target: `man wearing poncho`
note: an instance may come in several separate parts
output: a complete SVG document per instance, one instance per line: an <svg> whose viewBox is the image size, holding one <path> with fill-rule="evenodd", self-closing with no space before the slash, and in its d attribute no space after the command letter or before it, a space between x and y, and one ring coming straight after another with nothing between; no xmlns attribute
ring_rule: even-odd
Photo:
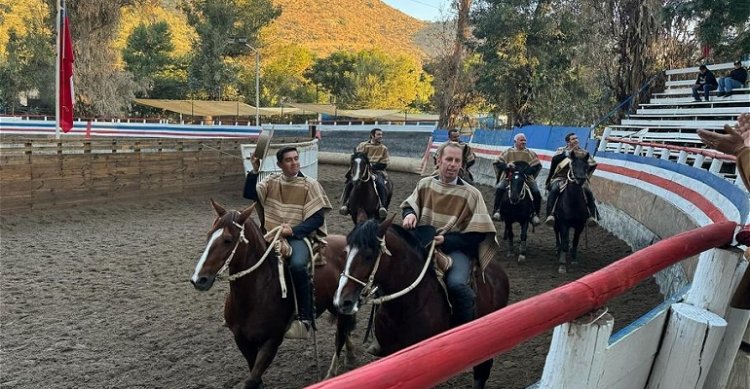
<svg viewBox="0 0 750 389"><path fill-rule="evenodd" d="M260 161L253 157L253 171L248 173L248 178L251 182L247 187L251 189L245 194L246 198L260 202L264 210L263 225L268 231L281 226L281 236L287 239L292 251L289 261L289 267L298 302L298 318L304 325L305 330L309 330L313 319L312 304L312 289L307 267L310 261L310 253L304 238L308 238L315 243L327 235L325 220L325 213L331 209L331 205L321 185L315 179L304 176L300 170L298 150L289 146L279 150L276 155L278 166L282 169L282 173L275 173L257 183ZM303 339L308 334L302 334Z"/></svg>
<svg viewBox="0 0 750 389"><path fill-rule="evenodd" d="M370 131L369 140L360 143L355 150L366 154L370 163L371 170L375 175L375 183L380 203L378 212L381 219L387 218L387 211L385 207L387 201L385 181L386 177L384 173L387 166L390 161L388 148L382 142L383 136L383 132L380 128L375 128ZM350 172L346 172L346 183L342 199L344 203L339 210L340 214L347 215L350 211L348 207L349 196L354 186L351 181Z"/></svg>
<svg viewBox="0 0 750 389"><path fill-rule="evenodd" d="M477 189L461 180L457 175L462 166L462 148L454 143L446 143L437 151L438 175L421 179L412 194L401 204L404 228L412 229L420 225L430 225L438 228L438 233L435 237L436 247L449 256L452 260L452 265L445 274L445 281L453 309L452 325L456 326L473 320L475 316L475 293L469 285L474 262L472 258L477 258L482 272L499 253L499 247L495 237L496 231L481 194Z"/></svg>
<svg viewBox="0 0 750 389"><path fill-rule="evenodd" d="M578 157L588 156L587 162L589 167L588 172L589 179L598 165L590 154L585 150L581 148L577 135L574 133L570 133L565 136L566 146L557 149L555 154L552 159L549 173L545 185L548 191L547 206L547 218L544 223L550 226L554 226L555 220L553 213L556 201L563 187L562 183L566 181L570 168L570 159L566 157L575 152ZM597 210L594 197L587 180L583 187L589 212L589 216L586 223L590 226L596 224Z"/></svg>
<svg viewBox="0 0 750 389"><path fill-rule="evenodd" d="M527 139L524 133L519 133L514 136L514 147L508 149L498 156L497 160L493 164L500 173L500 182L496 185L495 202L495 208L496 214L492 215L496 220L500 220L499 201L502 197L503 192L508 190L509 181L505 179L505 172L507 168L515 169L514 164L518 162L525 162L529 166L526 172L526 182L531 192L533 199L533 205L534 213L531 221L534 226L540 225L540 221L539 217L541 205L541 195L536 182L536 177L541 169L542 165L536 153L526 147Z"/></svg>

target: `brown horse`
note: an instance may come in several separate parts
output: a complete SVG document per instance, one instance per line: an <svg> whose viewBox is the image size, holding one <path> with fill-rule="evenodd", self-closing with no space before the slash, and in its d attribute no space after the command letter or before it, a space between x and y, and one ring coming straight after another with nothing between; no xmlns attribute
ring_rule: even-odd
<svg viewBox="0 0 750 389"><path fill-rule="evenodd" d="M383 207L388 208L390 203L393 191L393 183L389 180L385 180L383 173L372 169L367 154L362 152L356 152L351 155L350 162L350 168L346 176L351 180L352 188L348 199L349 211L354 224L357 220L357 215L360 209L364 210L368 218L379 219L378 210L379 199L375 187L375 179L379 179L383 180L385 191Z"/></svg>
<svg viewBox="0 0 750 389"><path fill-rule="evenodd" d="M374 333L379 344L378 356L385 356L449 329L451 314L445 291L440 284L422 243L418 243L412 234L397 225L393 225L390 219L379 224L376 220L366 220L357 225L347 237L347 249L346 270L341 276L334 303L342 314L353 314L373 296L380 296L369 302L379 304L374 321ZM494 259L484 273L477 271L473 280L477 291L477 315L483 316L507 305L509 290L508 278L498 261ZM474 367L474 387L483 388L489 376L493 361L489 359ZM434 228L428 236L434 235Z"/></svg>
<svg viewBox="0 0 750 389"><path fill-rule="evenodd" d="M260 229L251 217L254 205L240 212L233 210L225 210L222 206L211 200L217 216L208 234L208 243L196 266L191 281L196 289L205 291L211 288L218 274L228 267L230 290L225 303L224 315L227 326L233 333L236 344L248 363L251 376L245 384L246 388L263 388L262 375L273 360L291 322L294 311L293 287L287 270L282 278L279 272L279 260L276 254L265 241ZM345 237L340 235L327 236L328 245L322 250L327 263L321 267L316 267L314 275L315 304L317 317L328 309L337 319L337 329L335 351L328 375L335 375L342 347L347 344L348 362L354 361L349 336L356 319L351 315L339 315L333 304L333 297L336 289L338 277L342 272L345 261ZM286 291L286 298L282 297L282 284Z"/></svg>

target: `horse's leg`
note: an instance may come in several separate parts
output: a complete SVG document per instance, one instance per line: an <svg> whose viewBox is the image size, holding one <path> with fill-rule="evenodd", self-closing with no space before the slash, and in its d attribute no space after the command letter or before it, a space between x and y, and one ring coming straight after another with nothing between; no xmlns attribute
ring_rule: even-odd
<svg viewBox="0 0 750 389"><path fill-rule="evenodd" d="M345 345L347 346L347 367L350 362L349 358L353 358L353 351L349 348L351 345L350 334L354 326L354 316L350 315L345 315L337 314L337 328L335 340L335 351L329 368L326 374L326 379L336 375L338 370L339 360L342 350Z"/></svg>
<svg viewBox="0 0 750 389"><path fill-rule="evenodd" d="M527 233L529 222L528 220L521 223L521 228L520 237L521 241L519 246L519 250L518 263L523 263L526 257L527 239Z"/></svg>
<svg viewBox="0 0 750 389"><path fill-rule="evenodd" d="M559 231L560 249L558 253L558 272L561 274L567 273L567 269L566 256L568 251L569 227L566 225L560 225Z"/></svg>
<svg viewBox="0 0 750 389"><path fill-rule="evenodd" d="M484 389L487 381L490 375L491 370L493 363L493 359L489 359L473 367L474 389Z"/></svg>
<svg viewBox="0 0 750 389"><path fill-rule="evenodd" d="M577 250L581 233L582 231L582 227L580 228L576 228L574 232L571 248L570 247L571 263L572 265L576 265L578 264L577 255Z"/></svg>
<svg viewBox="0 0 750 389"><path fill-rule="evenodd" d="M513 224L511 220L506 219L505 222L505 238L507 239L508 243L508 248L507 257L509 257L513 256L514 252L514 238L512 224Z"/></svg>
<svg viewBox="0 0 750 389"><path fill-rule="evenodd" d="M258 349L256 344L249 341L241 334L237 334L235 337L235 342L246 360L248 364L249 369L251 373L255 365L256 359L258 353ZM249 382L250 381L246 382L246 387L251 387L253 386L248 386Z"/></svg>
<svg viewBox="0 0 750 389"><path fill-rule="evenodd" d="M283 336L276 338L272 338L263 343L258 351L256 360L251 370L250 378L246 381L245 386L246 389L258 389L263 388L262 376L274 359L280 345L283 340Z"/></svg>

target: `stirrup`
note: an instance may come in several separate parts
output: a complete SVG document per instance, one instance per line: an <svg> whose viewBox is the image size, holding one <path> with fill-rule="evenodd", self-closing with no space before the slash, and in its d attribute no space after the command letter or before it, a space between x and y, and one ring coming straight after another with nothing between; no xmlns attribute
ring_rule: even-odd
<svg viewBox="0 0 750 389"><path fill-rule="evenodd" d="M311 322L306 320L293 320L289 328L284 336L287 339L308 339L310 334Z"/></svg>
<svg viewBox="0 0 750 389"><path fill-rule="evenodd" d="M378 211L378 216L379 214L380 219L383 219L387 218L388 214L388 212L384 207L380 207Z"/></svg>
<svg viewBox="0 0 750 389"><path fill-rule="evenodd" d="M590 227L597 225L597 221L592 217L588 217L588 219L586 220L586 224L589 228Z"/></svg>
<svg viewBox="0 0 750 389"><path fill-rule="evenodd" d="M339 213L342 215L348 215L349 211L349 210L347 205L344 205L339 208Z"/></svg>
<svg viewBox="0 0 750 389"><path fill-rule="evenodd" d="M554 226L555 222L555 217L552 215L551 215L546 218L545 223L548 226Z"/></svg>
<svg viewBox="0 0 750 389"><path fill-rule="evenodd" d="M495 212L494 214L493 212L492 218L497 221L502 221L502 218L500 213L499 212Z"/></svg>
<svg viewBox="0 0 750 389"><path fill-rule="evenodd" d="M541 224L541 222L539 218L536 214L534 214L531 220L531 222L533 226L537 226Z"/></svg>

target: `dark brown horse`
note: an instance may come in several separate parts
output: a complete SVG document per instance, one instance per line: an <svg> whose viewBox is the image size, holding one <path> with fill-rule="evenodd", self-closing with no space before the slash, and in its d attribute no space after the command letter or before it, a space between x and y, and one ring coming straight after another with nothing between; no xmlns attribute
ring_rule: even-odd
<svg viewBox="0 0 750 389"><path fill-rule="evenodd" d="M588 154L580 158L574 153L570 153L570 166L567 179L558 197L554 210L555 221L554 228L556 240L556 246L558 257L558 273L567 273L568 265L577 265L577 253L580 236L585 226L589 213L584 192L584 186L588 178ZM573 229L572 243L570 237L570 229ZM566 260L569 253L570 261Z"/></svg>
<svg viewBox="0 0 750 389"><path fill-rule="evenodd" d="M514 164L514 168L508 168L506 172L507 188L503 191L497 189L495 196L495 212L499 212L502 216L505 226L503 239L508 241L508 257L514 255L514 243L513 224L518 223L520 227L520 235L519 254L517 258L518 263L524 262L526 258L527 240L527 233L533 211L533 207L532 192L527 182L529 165L525 162L519 161ZM499 181L499 172L496 177Z"/></svg>
<svg viewBox="0 0 750 389"><path fill-rule="evenodd" d="M390 219L380 223L374 220L366 220L357 225L347 237L347 251L346 270L341 276L334 302L342 314L355 314L366 301L379 305L374 320L374 333L379 344L378 356L388 355L449 329L451 314L445 291L440 284L423 244L417 242L410 232L397 225L393 225ZM482 316L504 307L508 302L509 285L507 277L497 260L493 260L483 275L477 271L473 280L477 291L477 315ZM490 359L474 367L474 387L483 388L489 376L493 361Z"/></svg>
<svg viewBox="0 0 750 389"><path fill-rule="evenodd" d="M279 260L274 250L269 248L260 229L251 217L254 205L240 212L233 210L225 210L222 206L211 200L217 216L208 234L208 243L196 266L191 281L196 289L205 291L211 288L218 274L228 267L230 288L225 304L224 315L227 326L232 332L236 343L249 365L250 377L246 383L245 388L259 388L263 386L262 375L272 362L290 324L295 309L291 277L286 270L283 279L279 272ZM345 237L340 235L327 236L328 244L323 252L327 265L315 268L314 281L316 314L320 316L326 309L337 317L337 331L335 352L328 375L335 374L342 348L346 343L350 363L353 359L349 335L354 326L355 318L350 315L339 315L333 304L333 298L339 277L345 263ZM286 297L282 298L282 281L286 291Z"/></svg>
<svg viewBox="0 0 750 389"><path fill-rule="evenodd" d="M386 192L384 196L385 200L383 207L388 208L390 203L393 191L393 183L389 180L385 180L383 172L372 170L367 154L362 152L356 152L351 155L350 162L350 168L347 176L351 179L352 187L348 201L350 214L354 223L356 224L358 213L360 209L364 210L368 218L379 219L378 211L379 209L379 200L375 185L375 178L383 180Z"/></svg>

